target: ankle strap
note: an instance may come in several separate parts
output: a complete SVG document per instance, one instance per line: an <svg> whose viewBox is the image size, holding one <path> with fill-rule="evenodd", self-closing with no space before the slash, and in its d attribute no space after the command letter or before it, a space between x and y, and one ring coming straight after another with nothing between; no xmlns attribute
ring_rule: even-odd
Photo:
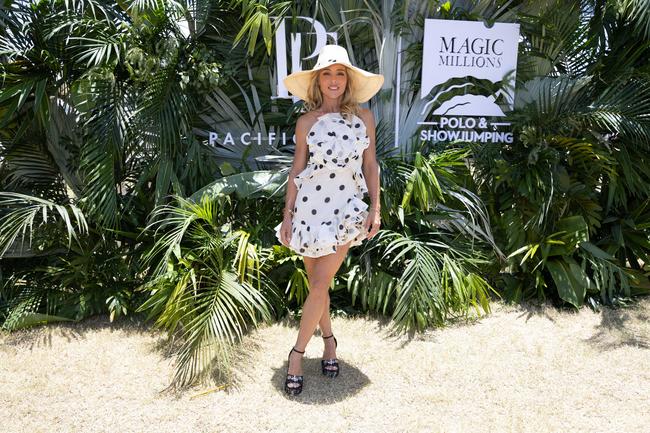
<svg viewBox="0 0 650 433"><path fill-rule="evenodd" d="M296 349L294 348L296 347L292 348L292 350L297 352L300 353L305 353L304 351L300 351Z"/></svg>
<svg viewBox="0 0 650 433"><path fill-rule="evenodd" d="M333 334L329 336L324 336L321 338L328 338L333 337Z"/></svg>

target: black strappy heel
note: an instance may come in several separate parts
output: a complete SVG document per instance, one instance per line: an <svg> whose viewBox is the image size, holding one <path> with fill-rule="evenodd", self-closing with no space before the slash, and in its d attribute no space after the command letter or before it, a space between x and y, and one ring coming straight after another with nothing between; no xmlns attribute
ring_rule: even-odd
<svg viewBox="0 0 650 433"><path fill-rule="evenodd" d="M306 352L300 351L294 348L290 350L288 358L287 375L285 382L285 386L284 388L286 393L290 395L297 395L302 392L303 384L303 375L293 375L288 373L291 353L293 351L303 354ZM297 383L299 386L289 386L290 383Z"/></svg>
<svg viewBox="0 0 650 433"><path fill-rule="evenodd" d="M338 376L340 369L337 358L331 359L325 359L321 360L322 374L329 377L333 378ZM337 347L337 341L333 334L326 337L324 335L323 339L334 337L335 347Z"/></svg>

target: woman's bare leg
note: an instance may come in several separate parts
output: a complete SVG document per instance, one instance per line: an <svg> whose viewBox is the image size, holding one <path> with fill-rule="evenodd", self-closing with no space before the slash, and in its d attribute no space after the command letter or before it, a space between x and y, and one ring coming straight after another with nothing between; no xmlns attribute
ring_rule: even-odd
<svg viewBox="0 0 650 433"><path fill-rule="evenodd" d="M330 283L332 279L338 270L349 248L350 243L338 246L336 252L328 255L316 258L304 257L305 267L308 276L310 291L303 305L300 328L296 342L294 346L297 350L304 351L306 346L313 334L324 313L328 311L329 296L328 291ZM303 375L301 366L302 354L292 351L290 358L290 363L288 373L295 375Z"/></svg>
<svg viewBox="0 0 650 433"><path fill-rule="evenodd" d="M323 308L323 312L318 323L319 326L323 335L331 335L331 324L329 312L330 304L329 290L328 289L326 298L326 302ZM306 271L308 275L312 274L314 271L314 260L307 260L311 258L306 257L304 261Z"/></svg>
<svg viewBox="0 0 650 433"><path fill-rule="evenodd" d="M330 298L328 293L326 306L324 307L324 311L319 322L319 326L321 330L322 336L329 336L333 335L331 324L330 309ZM336 345L333 337L328 338L323 339L324 344L323 359L332 359L336 358ZM325 367L329 369L329 368L334 369L333 365Z"/></svg>
<svg viewBox="0 0 650 433"><path fill-rule="evenodd" d="M319 322L319 327L323 336L328 336L332 334L331 320L330 315L330 297L328 292L327 301L323 313Z"/></svg>
<svg viewBox="0 0 650 433"><path fill-rule="evenodd" d="M332 335L332 320L330 314L330 295L328 290L327 295L327 301L323 310L323 314L320 318L320 321L318 322L318 326L323 337L328 337L326 336ZM323 341L324 345L323 354L323 359L331 359L336 358L336 345L333 338L324 338Z"/></svg>
<svg viewBox="0 0 650 433"><path fill-rule="evenodd" d="M332 335L332 331L330 311L330 298L329 291L327 291L327 297L325 306L324 306L322 315L318 324L321 331L322 336L327 336ZM324 346L323 359L331 359L336 358L336 346L333 338L328 338L323 340L324 342ZM305 267L307 268L311 266L311 262L309 263L305 262ZM345 245L349 248L349 244Z"/></svg>

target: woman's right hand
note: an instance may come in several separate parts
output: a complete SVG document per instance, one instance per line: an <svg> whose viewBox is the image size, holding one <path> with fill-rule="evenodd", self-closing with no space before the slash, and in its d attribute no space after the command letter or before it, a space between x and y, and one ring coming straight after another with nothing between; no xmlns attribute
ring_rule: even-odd
<svg viewBox="0 0 650 433"><path fill-rule="evenodd" d="M282 244L288 247L290 243L292 235L292 216L287 212L284 216L282 224L280 228L280 240Z"/></svg>

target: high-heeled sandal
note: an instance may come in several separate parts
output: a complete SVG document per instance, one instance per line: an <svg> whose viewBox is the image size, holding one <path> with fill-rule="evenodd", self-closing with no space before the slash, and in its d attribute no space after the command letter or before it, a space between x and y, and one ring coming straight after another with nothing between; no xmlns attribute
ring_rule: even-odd
<svg viewBox="0 0 650 433"><path fill-rule="evenodd" d="M325 359L321 360L322 374L329 377L333 378L338 376L340 368L338 362L337 357L332 359ZM333 334L329 336L323 336L323 339L334 337L335 347L337 347L337 341Z"/></svg>
<svg viewBox="0 0 650 433"><path fill-rule="evenodd" d="M302 354L306 353L304 351L300 351L294 348L290 350L288 358L287 375L285 382L285 386L284 388L286 393L290 395L297 395L302 392L303 384L303 375L293 375L288 373L289 369L290 356L292 351L294 351ZM299 386L288 386L292 383L296 383Z"/></svg>

